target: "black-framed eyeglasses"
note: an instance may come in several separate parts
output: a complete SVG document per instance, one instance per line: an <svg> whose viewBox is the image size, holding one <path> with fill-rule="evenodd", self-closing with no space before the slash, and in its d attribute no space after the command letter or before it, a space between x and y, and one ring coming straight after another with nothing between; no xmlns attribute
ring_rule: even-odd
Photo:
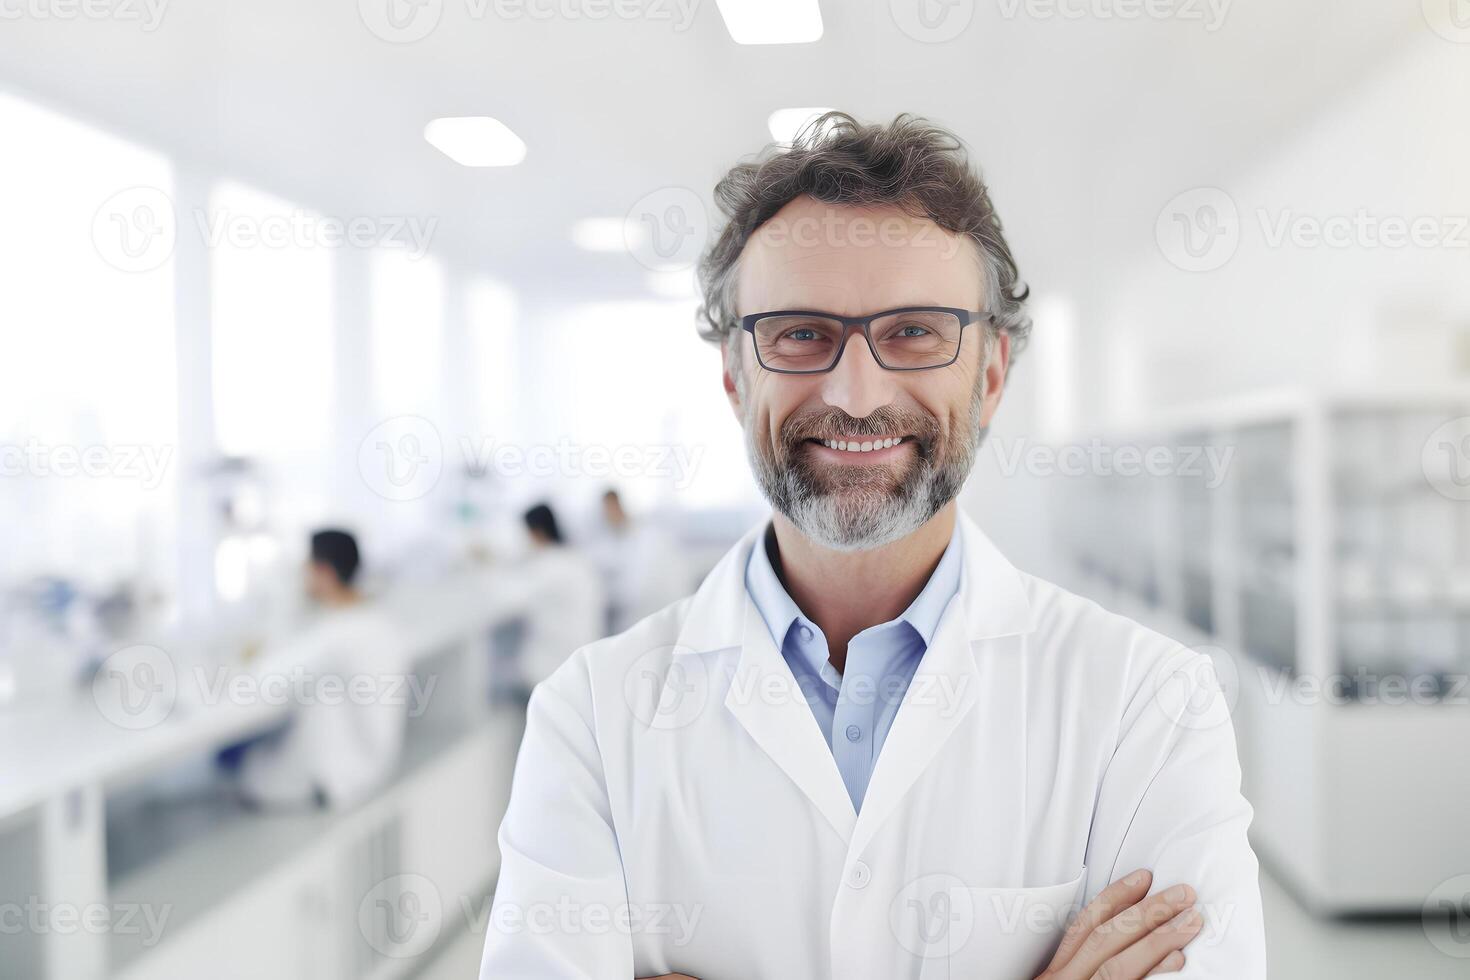
<svg viewBox="0 0 1470 980"><path fill-rule="evenodd" d="M833 371L842 355L849 330L860 329L876 362L886 370L904 371L925 370L949 366L957 361L964 327L974 322L991 318L987 312L945 307L912 306L887 310L862 317L844 317L819 311L782 310L750 314L741 318L741 328L751 334L759 364L768 371L787 374L817 374Z"/></svg>

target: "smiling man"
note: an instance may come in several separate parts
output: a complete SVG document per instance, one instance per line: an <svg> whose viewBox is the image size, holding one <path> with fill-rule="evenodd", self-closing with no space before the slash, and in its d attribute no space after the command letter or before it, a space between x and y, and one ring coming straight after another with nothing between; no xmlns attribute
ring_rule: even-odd
<svg viewBox="0 0 1470 980"><path fill-rule="evenodd" d="M1265 975L1260 898L1230 719L1206 657L1011 566L956 501L1030 328L1016 268L987 191L953 135L910 116L876 127L830 113L789 146L733 168L715 190L728 222L701 264L708 337L721 346L724 390L744 431L752 467L774 513L730 550L695 593L616 636L579 649L534 694L500 842L502 861L481 977L914 978L1136 978L1159 973L1247 980Z"/></svg>

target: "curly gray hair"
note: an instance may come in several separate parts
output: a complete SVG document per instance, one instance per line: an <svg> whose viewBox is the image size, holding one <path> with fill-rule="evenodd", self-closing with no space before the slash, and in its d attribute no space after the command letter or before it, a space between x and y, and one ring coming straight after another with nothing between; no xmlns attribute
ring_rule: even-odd
<svg viewBox="0 0 1470 980"><path fill-rule="evenodd" d="M993 330L1011 336L1011 361L1025 348L1032 322L1024 307L1029 291L1022 281L985 183L971 166L962 143L954 134L911 114L900 114L888 126L860 124L851 114L833 111L808 122L789 147L771 143L752 161L736 164L713 189L716 203L728 221L700 260L697 271L704 300L699 310L701 337L720 344L737 333L736 291L740 255L755 231L792 200L805 194L827 204L858 206L893 205L912 217L925 217L950 233L967 237L977 245L983 287Z"/></svg>

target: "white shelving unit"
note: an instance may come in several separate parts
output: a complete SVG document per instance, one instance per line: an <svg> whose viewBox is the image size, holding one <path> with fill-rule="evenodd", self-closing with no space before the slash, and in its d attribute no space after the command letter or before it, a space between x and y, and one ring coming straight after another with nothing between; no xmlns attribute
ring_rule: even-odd
<svg viewBox="0 0 1470 980"><path fill-rule="evenodd" d="M1166 448L1175 465L1208 448L1229 462L1221 471L1091 475L1065 486L1065 540L1072 544L1073 586L1187 644L1209 649L1232 698L1246 792L1257 810L1252 836L1258 850L1307 904L1326 915L1418 913L1432 888L1470 866L1470 769L1457 756L1470 739L1470 692L1460 682L1470 671L1470 504L1436 490L1420 456L1440 424L1470 415L1470 388L1375 394L1284 391L1189 409L1124 429L1081 436L1109 447Z"/></svg>

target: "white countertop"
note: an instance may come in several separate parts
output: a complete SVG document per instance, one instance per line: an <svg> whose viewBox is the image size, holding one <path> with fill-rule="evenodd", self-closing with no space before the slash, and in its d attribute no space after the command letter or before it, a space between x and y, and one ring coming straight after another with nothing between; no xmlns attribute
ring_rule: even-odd
<svg viewBox="0 0 1470 980"><path fill-rule="evenodd" d="M0 821L78 786L118 779L270 729L287 715L289 706L264 703L239 704L223 698L205 699L192 689L188 671L179 670L178 693L165 718L148 727L130 728L113 722L100 707L90 688L79 688L63 698L32 706L0 711ZM439 583L404 585L393 590L378 601L400 628L416 661L523 611L532 597L512 566L458 574Z"/></svg>

